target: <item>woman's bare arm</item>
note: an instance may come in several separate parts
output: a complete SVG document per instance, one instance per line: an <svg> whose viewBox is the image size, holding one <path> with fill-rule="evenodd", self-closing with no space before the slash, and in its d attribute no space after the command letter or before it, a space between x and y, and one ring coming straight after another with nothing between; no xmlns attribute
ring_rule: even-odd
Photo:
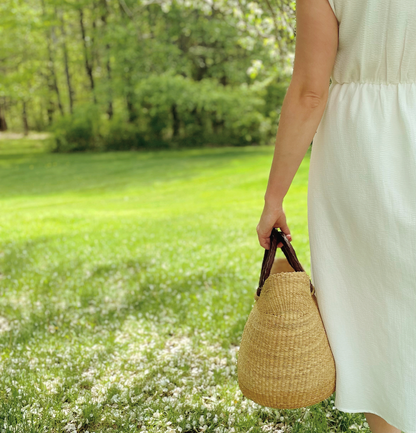
<svg viewBox="0 0 416 433"><path fill-rule="evenodd" d="M338 22L327 0L296 0L296 41L294 65L292 78L283 102L277 134L274 154L267 187L264 198L265 205L261 219L257 229L260 244L265 248L269 249L269 237L273 227L280 227L285 234L290 234L282 207L282 202L301 163L308 149L322 117L327 101L330 76L333 67L338 46Z"/></svg>

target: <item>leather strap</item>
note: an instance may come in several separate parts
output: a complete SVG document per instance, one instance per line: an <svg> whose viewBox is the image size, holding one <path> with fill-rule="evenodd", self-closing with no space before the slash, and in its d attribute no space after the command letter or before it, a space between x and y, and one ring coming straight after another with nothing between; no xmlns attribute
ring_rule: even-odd
<svg viewBox="0 0 416 433"><path fill-rule="evenodd" d="M285 234L280 230L273 228L270 237L270 250L265 249L262 265L258 288L257 289L257 296L260 296L261 290L270 273L271 269L273 265L278 244L282 242L283 246L281 248L286 258L293 269L298 272L305 272L305 271L298 259L295 251L291 243L287 238ZM315 288L310 280L310 285L312 294L315 294Z"/></svg>

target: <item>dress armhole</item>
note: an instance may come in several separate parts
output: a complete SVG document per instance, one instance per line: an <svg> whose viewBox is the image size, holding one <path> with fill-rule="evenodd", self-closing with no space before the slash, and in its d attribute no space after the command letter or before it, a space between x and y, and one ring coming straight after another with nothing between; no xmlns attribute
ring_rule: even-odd
<svg viewBox="0 0 416 433"><path fill-rule="evenodd" d="M328 0L329 3L336 17L335 6L335 0Z"/></svg>

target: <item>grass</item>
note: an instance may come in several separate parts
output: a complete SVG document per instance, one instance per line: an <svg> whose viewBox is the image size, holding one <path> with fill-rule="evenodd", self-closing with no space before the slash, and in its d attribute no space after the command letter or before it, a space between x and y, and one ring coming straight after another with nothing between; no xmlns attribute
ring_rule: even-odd
<svg viewBox="0 0 416 433"><path fill-rule="evenodd" d="M253 432L343 432L351 430L367 430L364 415L343 413L333 409L334 396L319 404L305 409L279 410L262 407L243 397L237 383L236 360L242 332L252 305L264 251L258 243L256 232L273 151L271 147L220 148L199 150L60 155L47 153L40 143L1 140L0 148L0 432ZM297 256L309 274L310 269L307 227L307 200L308 152L283 203Z"/></svg>

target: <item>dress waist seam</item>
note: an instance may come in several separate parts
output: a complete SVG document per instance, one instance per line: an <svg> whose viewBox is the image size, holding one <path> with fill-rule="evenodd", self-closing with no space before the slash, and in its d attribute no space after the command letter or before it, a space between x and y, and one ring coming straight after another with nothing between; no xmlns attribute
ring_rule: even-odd
<svg viewBox="0 0 416 433"><path fill-rule="evenodd" d="M360 81L340 82L336 82L338 81L332 79L332 83L330 83L334 85L337 84L341 85L346 84L363 84L382 85L390 85L409 84L416 84L416 80L414 81L408 81L394 82L390 82L372 81L374 82L368 81Z"/></svg>

